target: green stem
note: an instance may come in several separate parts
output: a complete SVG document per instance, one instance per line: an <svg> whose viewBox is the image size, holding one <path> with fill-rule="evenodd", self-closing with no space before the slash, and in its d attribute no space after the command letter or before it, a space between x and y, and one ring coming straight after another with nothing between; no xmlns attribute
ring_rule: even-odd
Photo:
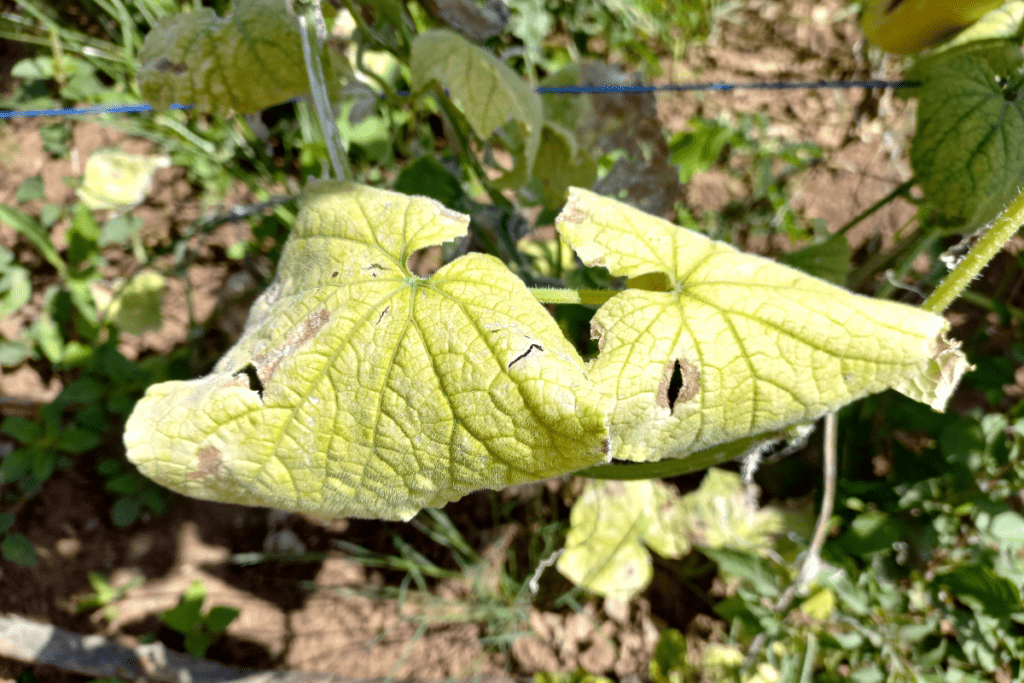
<svg viewBox="0 0 1024 683"><path fill-rule="evenodd" d="M913 177L897 186L894 190L840 228L836 234L844 234L877 211L896 198L905 195L916 182L916 178Z"/></svg>
<svg viewBox="0 0 1024 683"><path fill-rule="evenodd" d="M583 290L548 288L530 288L530 293L540 302L546 304L568 304L599 305L603 304L619 292L607 290Z"/></svg>
<svg viewBox="0 0 1024 683"><path fill-rule="evenodd" d="M941 314L968 286L973 279L981 272L1017 231L1024 221L1024 191L1021 191L1013 201L1001 212L992 225L985 230L981 237L957 266L939 285L921 306L925 310Z"/></svg>
<svg viewBox="0 0 1024 683"><path fill-rule="evenodd" d="M330 102L321 57L321 46L318 40L315 46L310 46L308 22L318 27L324 23L318 0L314 0L307 4L296 7L296 18L299 29L303 52L312 98L335 178L351 181L353 174L346 151L343 149Z"/></svg>

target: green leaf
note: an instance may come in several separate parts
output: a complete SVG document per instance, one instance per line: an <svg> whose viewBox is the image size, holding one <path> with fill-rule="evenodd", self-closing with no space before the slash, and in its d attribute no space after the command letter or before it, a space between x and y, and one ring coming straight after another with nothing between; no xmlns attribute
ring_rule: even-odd
<svg viewBox="0 0 1024 683"><path fill-rule="evenodd" d="M890 388L942 410L968 364L954 344L943 338L949 324L942 317L914 307L860 296L767 259L741 252L616 201L574 187L555 225L586 265L603 265L615 276L663 275L667 292L632 288L615 295L595 313L591 328L601 350L587 373L600 389L617 399L609 423L612 458L638 462L683 457L719 444L809 422L863 396Z"/></svg>
<svg viewBox="0 0 1024 683"><path fill-rule="evenodd" d="M404 194L426 196L438 201L447 207L454 208L455 204L466 196L459 180L439 162L432 156L422 156L401 170L393 189Z"/></svg>
<svg viewBox="0 0 1024 683"><path fill-rule="evenodd" d="M103 223L98 243L100 247L112 244L125 244L138 235L143 225L143 221L136 216L126 214L122 214L111 217Z"/></svg>
<svg viewBox="0 0 1024 683"><path fill-rule="evenodd" d="M132 154L120 150L100 149L91 153L86 163L82 185L75 191L84 205L93 210L106 209L127 210L139 204L144 200L150 189L153 175L158 168L166 168L170 166L170 157Z"/></svg>
<svg viewBox="0 0 1024 683"><path fill-rule="evenodd" d="M785 264L798 269L808 274L838 285L843 285L850 271L851 251L845 235L835 234L824 241L810 245L794 252L783 255L779 261Z"/></svg>
<svg viewBox="0 0 1024 683"><path fill-rule="evenodd" d="M901 539L901 525L884 512L875 510L870 510L857 515L852 522L848 531L841 536L839 542L845 551L851 555L862 556L885 549L891 549L893 544Z"/></svg>
<svg viewBox="0 0 1024 683"><path fill-rule="evenodd" d="M41 175L35 175L24 180L19 186L17 190L15 199L18 204L34 200L41 199L45 196L43 181Z"/></svg>
<svg viewBox="0 0 1024 683"><path fill-rule="evenodd" d="M473 44L452 31L437 29L420 34L412 41L410 66L413 89L422 90L434 78L447 89L477 135L486 140L500 127L511 119L520 123L524 129L526 169L525 176L529 176L540 145L543 109L540 97L525 81L503 62L488 51Z"/></svg>
<svg viewBox="0 0 1024 683"><path fill-rule="evenodd" d="M31 355L31 347L20 341L14 341L0 340L0 367L12 367L18 365Z"/></svg>
<svg viewBox="0 0 1024 683"><path fill-rule="evenodd" d="M253 113L310 92L298 29L283 0L236 0L232 15L220 18L209 8L162 17L147 35L139 54L140 67L137 76L143 97L158 110L165 109L175 102L194 106L199 112L226 114L230 109L239 114Z"/></svg>
<svg viewBox="0 0 1024 683"><path fill-rule="evenodd" d="M0 554L6 560L22 566L36 566L38 561L34 548L30 541L23 535L19 533L8 533L0 543Z"/></svg>
<svg viewBox="0 0 1024 683"><path fill-rule="evenodd" d="M780 577L769 561L759 556L742 551L726 548L711 549L705 548L700 551L717 563L722 572L748 581L756 592L765 597L774 598L780 594Z"/></svg>
<svg viewBox="0 0 1024 683"><path fill-rule="evenodd" d="M205 595L205 588L201 581L195 580L190 585L175 607L164 611L160 615L161 621L172 630L182 634L187 634L195 630L201 621L201 610Z"/></svg>
<svg viewBox="0 0 1024 683"><path fill-rule="evenodd" d="M16 520L15 516L11 513L3 510L0 514L0 534L6 533L13 525Z"/></svg>
<svg viewBox="0 0 1024 683"><path fill-rule="evenodd" d="M1012 510L1007 510L994 516L988 530L989 534L1004 548L1017 549L1024 547L1024 515Z"/></svg>
<svg viewBox="0 0 1024 683"><path fill-rule="evenodd" d="M124 528L129 526L135 522L138 517L142 503L142 499L137 495L118 498L111 507L111 520L114 525L120 528Z"/></svg>
<svg viewBox="0 0 1024 683"><path fill-rule="evenodd" d="M1024 610L1017 586L1009 580L999 576L989 567L975 564L962 564L950 571L936 576L936 583L946 588L957 599L963 602L973 609L994 616L1004 616Z"/></svg>
<svg viewBox="0 0 1024 683"><path fill-rule="evenodd" d="M1016 153L1024 144L1024 91L1003 92L991 67L982 58L961 56L945 60L927 70L927 77L920 91L917 118L917 131L911 147L911 163L928 202L949 219L966 221L965 229L979 226L993 219L1018 192L1018 186L1024 174L1024 155Z"/></svg>
<svg viewBox="0 0 1024 683"><path fill-rule="evenodd" d="M39 222L27 214L11 207L0 205L0 221L12 228L26 238L57 271L63 277L66 272L66 265L54 247L47 231Z"/></svg>
<svg viewBox="0 0 1024 683"><path fill-rule="evenodd" d="M55 446L58 450L69 453L84 453L98 446L101 441L100 435L92 431L76 428L70 428L61 432Z"/></svg>
<svg viewBox="0 0 1024 683"><path fill-rule="evenodd" d="M649 666L649 672L652 683L684 683L683 673L687 667L687 650L685 637L678 629L668 628L661 632L659 639Z"/></svg>
<svg viewBox="0 0 1024 683"><path fill-rule="evenodd" d="M104 318L111 321L123 331L131 334L140 335L147 331L158 329L162 326L162 305L167 286L167 280L162 274L150 269L145 269L135 274L127 284L118 278L108 286L95 281L91 283L90 290Z"/></svg>
<svg viewBox="0 0 1024 683"><path fill-rule="evenodd" d="M205 378L152 385L130 415L124 436L129 458L147 476L176 491L194 497L307 512L321 515L410 519L421 507L441 505L476 489L546 478L605 461L606 419L610 401L586 377L582 360L544 308L497 258L476 253L460 257L424 280L409 272L408 260L413 251L464 235L469 219L433 201L347 183L325 182L312 184L282 255L275 281L253 306L242 338Z"/></svg>
<svg viewBox="0 0 1024 683"><path fill-rule="evenodd" d="M31 299L32 291L31 282L28 270L19 265L12 262L14 258L6 259L6 263L0 262L0 319L8 318L22 308ZM5 255L10 256L10 252L0 247L0 257Z"/></svg>
<svg viewBox="0 0 1024 683"><path fill-rule="evenodd" d="M13 438L23 445L29 445L35 442L39 438L41 430L39 423L27 419L19 416L6 416L0 424L0 432Z"/></svg>
<svg viewBox="0 0 1024 683"><path fill-rule="evenodd" d="M205 625L212 633L218 634L224 631L228 626L240 613L239 609L223 606L214 606L209 611L205 618Z"/></svg>
<svg viewBox="0 0 1024 683"><path fill-rule="evenodd" d="M572 131L551 123L546 123L543 128L542 138L533 171L534 176L540 183L544 206L556 210L564 205L567 190L571 186L591 187L597 179L597 164L586 151L574 149L575 143Z"/></svg>
<svg viewBox="0 0 1024 683"><path fill-rule="evenodd" d="M679 558L689 550L685 524L681 516L675 489L657 480L629 481L592 481L587 482L582 495L575 503L570 514L570 529L566 537L565 548L556 565L559 571L577 585L601 596L629 600L649 585L652 575L652 561L645 543L664 557Z"/></svg>

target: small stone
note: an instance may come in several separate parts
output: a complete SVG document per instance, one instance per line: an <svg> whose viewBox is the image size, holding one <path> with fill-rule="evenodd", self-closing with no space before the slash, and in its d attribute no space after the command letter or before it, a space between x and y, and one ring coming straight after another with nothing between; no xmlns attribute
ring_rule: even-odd
<svg viewBox="0 0 1024 683"><path fill-rule="evenodd" d="M614 666L616 659L616 651L614 646L610 640L598 636L590 646L579 655L579 665L585 670L590 673L597 674L602 674L608 671Z"/></svg>
<svg viewBox="0 0 1024 683"><path fill-rule="evenodd" d="M630 606L628 601L615 598L606 598L603 603L603 608L608 617L617 623L624 626L628 624L630 613Z"/></svg>
<svg viewBox="0 0 1024 683"><path fill-rule="evenodd" d="M523 636L513 641L511 651L512 655L523 669L530 674L542 671L558 671L562 669L559 659L549 645L534 636Z"/></svg>

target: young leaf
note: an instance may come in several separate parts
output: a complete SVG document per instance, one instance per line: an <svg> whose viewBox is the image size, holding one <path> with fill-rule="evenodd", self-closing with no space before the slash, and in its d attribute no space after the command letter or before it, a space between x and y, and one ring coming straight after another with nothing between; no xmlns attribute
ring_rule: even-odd
<svg viewBox="0 0 1024 683"><path fill-rule="evenodd" d="M137 77L143 96L156 110L165 109L175 102L194 106L200 112L224 114L229 110L242 114L256 112L310 92L297 25L288 12L284 0L236 0L232 15L219 18L212 9L205 8L162 18L147 35L139 54L140 67Z"/></svg>
<svg viewBox="0 0 1024 683"><path fill-rule="evenodd" d="M475 489L545 478L605 461L606 417L611 403L586 377L583 361L542 306L497 258L480 254L463 255L424 280L409 271L407 263L413 251L464 235L469 219L431 200L347 183L325 182L311 185L271 286L254 304L242 338L205 378L152 385L129 418L125 434L128 456L143 473L167 487L194 497L309 512L322 515L410 519L421 507L441 505Z"/></svg>
<svg viewBox="0 0 1024 683"><path fill-rule="evenodd" d="M433 78L447 88L477 135L485 140L510 119L520 122L525 130L525 176L528 177L540 146L543 109L539 95L528 87L527 83L504 63L489 52L471 43L452 31L437 28L419 35L412 42L410 67L413 88L419 90L427 86Z"/></svg>
<svg viewBox="0 0 1024 683"><path fill-rule="evenodd" d="M569 201L556 222L559 231L587 265L604 265L615 276L662 275L662 286L626 290L611 298L595 315L591 324L601 352L588 371L599 388L617 399L610 418L611 456L617 460L647 461L683 457L711 446L813 420L862 396L892 388L941 411L967 365L961 353L942 336L949 326L943 318L914 307L860 296L767 259L742 253L729 246L583 189L571 188Z"/></svg>

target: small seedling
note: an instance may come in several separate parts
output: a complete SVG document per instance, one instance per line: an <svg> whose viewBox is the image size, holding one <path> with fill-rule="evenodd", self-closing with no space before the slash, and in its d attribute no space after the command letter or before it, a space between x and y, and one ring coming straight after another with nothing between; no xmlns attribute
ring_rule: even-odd
<svg viewBox="0 0 1024 683"><path fill-rule="evenodd" d="M197 657L203 657L214 642L224 633L228 626L240 613L239 609L223 606L213 606L206 614L202 614L202 607L207 590L201 581L195 580L182 596L177 606L161 613L160 618L164 625L183 636L186 651Z"/></svg>

